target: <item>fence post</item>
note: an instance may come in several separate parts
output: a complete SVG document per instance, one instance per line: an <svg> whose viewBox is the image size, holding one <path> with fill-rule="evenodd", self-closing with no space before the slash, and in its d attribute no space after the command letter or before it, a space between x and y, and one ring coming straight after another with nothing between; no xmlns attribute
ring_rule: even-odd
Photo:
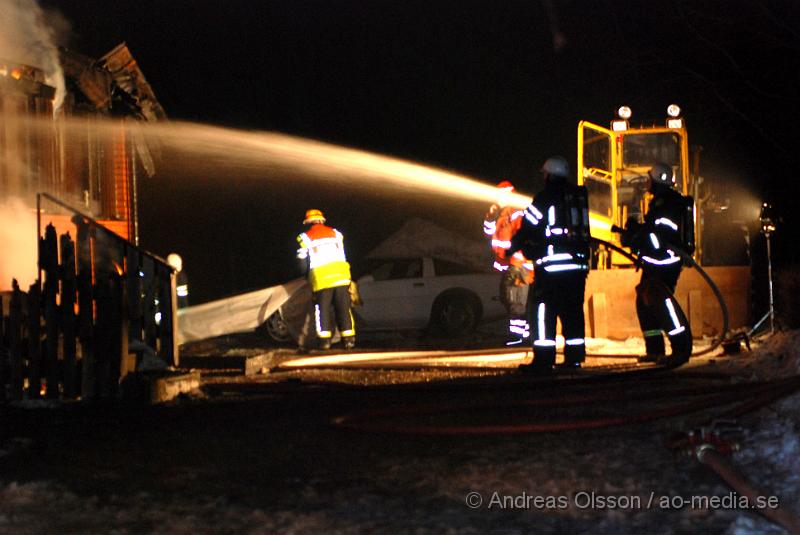
<svg viewBox="0 0 800 535"><path fill-rule="evenodd" d="M0 345L0 401L4 401L6 396L7 368L9 364L10 353L9 348L9 338L6 336L9 334L10 326L10 319L7 321L4 314L3 299L1 294L0 296L0 342L3 342Z"/></svg>
<svg viewBox="0 0 800 535"><path fill-rule="evenodd" d="M48 224L45 231L45 236L41 251L41 257L46 277L44 285L44 308L46 339L46 349L47 377L46 396L51 399L59 397L59 363L58 358L59 324L58 311L56 301L59 283L58 254L58 244L56 230L52 224Z"/></svg>
<svg viewBox="0 0 800 535"><path fill-rule="evenodd" d="M28 339L28 377L29 381L28 388L28 397L31 399L39 399L41 390L41 293L38 281L30 286L28 297L28 327L27 331Z"/></svg>
<svg viewBox="0 0 800 535"><path fill-rule="evenodd" d="M142 267L144 287L143 322L144 340L145 344L156 350L157 344L158 327L155 322L157 292L155 271L156 271L154 260L146 256L142 262Z"/></svg>
<svg viewBox="0 0 800 535"><path fill-rule="evenodd" d="M23 321L22 296L17 280L15 278L12 283L13 290L10 307L9 328L9 356L10 364L9 399L16 400L22 399L22 362L21 339L21 329ZM5 392L5 383L2 388Z"/></svg>
<svg viewBox="0 0 800 535"><path fill-rule="evenodd" d="M76 221L77 231L77 248L78 270L77 282L79 311L78 326L81 348L81 358L82 369L81 382L81 397L86 400L96 396L96 391L94 323L94 301L92 279L92 250L90 227L82 219Z"/></svg>
<svg viewBox="0 0 800 535"><path fill-rule="evenodd" d="M61 257L61 278L62 282L61 295L61 319L63 339L64 394L66 398L74 398L77 394L76 341L76 324L75 311L76 291L75 246L68 232L60 237Z"/></svg>
<svg viewBox="0 0 800 535"><path fill-rule="evenodd" d="M167 266L158 266L157 273L160 284L159 303L159 307L162 312L159 334L159 353L162 359L171 365L178 366L178 352L176 344L177 340L175 333L177 314L177 304L175 298L177 273L171 268Z"/></svg>
<svg viewBox="0 0 800 535"><path fill-rule="evenodd" d="M143 290L142 277L141 273L142 269L141 253L136 249L132 247L127 250L127 275L126 284L128 308L128 326L130 339L144 341L143 330L143 305L142 296Z"/></svg>

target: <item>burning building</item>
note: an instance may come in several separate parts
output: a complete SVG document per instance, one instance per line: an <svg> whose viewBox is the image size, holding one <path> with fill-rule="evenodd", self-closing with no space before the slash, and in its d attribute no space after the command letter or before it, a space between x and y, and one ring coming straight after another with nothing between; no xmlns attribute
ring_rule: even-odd
<svg viewBox="0 0 800 535"><path fill-rule="evenodd" d="M56 99L56 88L48 84L43 69L0 58L0 197L6 202L13 198L30 213L35 213L36 193L46 193L83 212L132 242L138 243L137 182L141 176L152 175L155 171L151 149L137 132L136 125L143 121L165 120L166 114L124 42L97 60L66 49L58 50L66 91ZM70 215L53 203L42 203L41 210L60 231L70 230ZM13 277L20 277L0 264L0 289L7 290ZM0 256L25 256L23 252L8 243L0 243ZM35 256L36 241L30 233L30 248ZM28 259L32 271L35 267L35 257Z"/></svg>

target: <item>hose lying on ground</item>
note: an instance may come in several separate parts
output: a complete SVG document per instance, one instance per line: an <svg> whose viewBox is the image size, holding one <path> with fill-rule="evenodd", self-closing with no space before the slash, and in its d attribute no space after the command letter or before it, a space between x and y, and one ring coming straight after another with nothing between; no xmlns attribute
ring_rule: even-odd
<svg viewBox="0 0 800 535"><path fill-rule="evenodd" d="M700 356L711 352L721 345L730 329L729 310L722 294L718 287L704 269L696 262L692 256L679 248L672 246L671 247L680 257L692 267L696 269L712 291L717 299L722 314L723 324L720 335L714 339L709 347L691 354L692 357ZM593 237L590 242L595 245L602 245L622 255L633 263L637 268L641 268L641 263L637 256L610 242ZM621 357L631 357L628 355L618 355ZM608 356L606 355L588 355L591 356Z"/></svg>
<svg viewBox="0 0 800 535"><path fill-rule="evenodd" d="M711 408L743 402L740 407L748 411L760 407L768 397L768 402L800 388L800 375L787 379L751 384L740 384L715 387L711 395L706 387L651 391L643 395L633 396L623 388L591 394L564 395L560 396L549 394L536 398L507 402L419 405L406 405L352 413L336 417L331 421L335 426L355 431L423 435L470 435L535 433L602 428L640 423L688 414ZM638 401L679 397L702 396L706 398L678 405L620 416L608 416L597 418L513 424L459 425L394 424L391 418L456 413L473 413L477 410L556 406L560 407L576 405L592 406L604 402L633 400Z"/></svg>
<svg viewBox="0 0 800 535"><path fill-rule="evenodd" d="M698 449L696 456L698 461L708 466L722 478L740 496L747 497L747 503L766 518L783 527L790 533L794 535L800 535L800 519L787 508L773 507L766 505L762 506L763 495L754 488L741 473L730 464L724 455L712 447Z"/></svg>

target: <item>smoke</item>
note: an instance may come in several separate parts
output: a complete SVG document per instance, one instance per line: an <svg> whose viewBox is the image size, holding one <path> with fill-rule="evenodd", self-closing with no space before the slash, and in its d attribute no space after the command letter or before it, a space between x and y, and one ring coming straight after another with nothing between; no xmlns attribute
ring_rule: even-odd
<svg viewBox="0 0 800 535"><path fill-rule="evenodd" d="M0 289L10 289L12 278L16 278L24 291L35 281L37 276L37 241L36 236L37 228L35 211L28 208L20 198L9 198L0 203L0 246L2 250L0 254Z"/></svg>
<svg viewBox="0 0 800 535"><path fill-rule="evenodd" d="M65 38L69 30L69 24L63 16L52 10L43 10L35 0L0 0L0 58L13 62L28 65L42 69L47 84L55 88L54 111L58 111L63 103L65 92L65 81L59 58L57 44Z"/></svg>

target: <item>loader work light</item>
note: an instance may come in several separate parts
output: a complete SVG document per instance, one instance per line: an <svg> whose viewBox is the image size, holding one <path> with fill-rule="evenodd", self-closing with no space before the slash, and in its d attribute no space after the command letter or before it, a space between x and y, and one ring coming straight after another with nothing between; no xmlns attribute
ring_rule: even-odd
<svg viewBox="0 0 800 535"><path fill-rule="evenodd" d="M667 109L667 112L669 116L675 118L679 117L681 110L679 106L675 104L670 104Z"/></svg>
<svg viewBox="0 0 800 535"><path fill-rule="evenodd" d="M632 109L627 106L621 106L617 111L619 118L626 120L630 119L632 115Z"/></svg>
<svg viewBox="0 0 800 535"><path fill-rule="evenodd" d="M762 234L770 234L776 230L776 221L775 212L772 206L765 201L762 205L759 217L759 221Z"/></svg>

